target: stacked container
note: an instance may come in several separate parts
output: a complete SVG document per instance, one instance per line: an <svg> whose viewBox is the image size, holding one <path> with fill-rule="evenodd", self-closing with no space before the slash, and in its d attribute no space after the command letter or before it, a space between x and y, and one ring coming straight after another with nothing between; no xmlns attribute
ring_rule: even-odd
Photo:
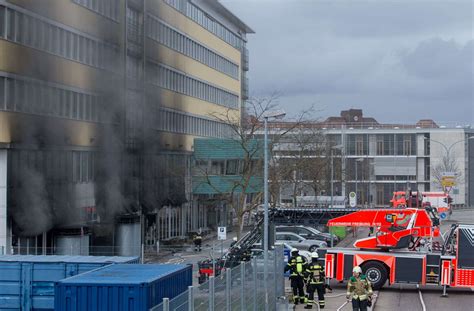
<svg viewBox="0 0 474 311"><path fill-rule="evenodd" d="M84 311L88 310L101 311L147 311L154 306L162 302L163 298L173 298L187 290L192 283L192 266L188 265L129 265L117 264L98 269L56 282L55 290L55 311Z"/></svg>
<svg viewBox="0 0 474 311"><path fill-rule="evenodd" d="M140 258L134 257L117 257L95 256L51 256L13 255L11 256L0 256L0 310L53 310L54 306L54 285L56 281L108 265L116 263L138 263Z"/></svg>

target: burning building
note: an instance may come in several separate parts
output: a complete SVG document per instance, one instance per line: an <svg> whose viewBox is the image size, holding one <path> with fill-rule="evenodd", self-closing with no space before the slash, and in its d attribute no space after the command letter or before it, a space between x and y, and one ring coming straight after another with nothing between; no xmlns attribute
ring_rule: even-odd
<svg viewBox="0 0 474 311"><path fill-rule="evenodd" d="M142 243L184 236L202 226L190 198L190 164L194 137L222 137L226 131L226 124L213 117L217 113L231 112L240 115L241 104L248 96L246 34L253 31L217 1L163 0L7 0L0 3L0 252L83 254L136 254Z"/></svg>

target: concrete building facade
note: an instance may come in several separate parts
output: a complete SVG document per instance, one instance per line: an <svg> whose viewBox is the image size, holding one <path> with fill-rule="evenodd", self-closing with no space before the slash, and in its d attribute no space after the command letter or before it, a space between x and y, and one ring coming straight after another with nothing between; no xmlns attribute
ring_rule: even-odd
<svg viewBox="0 0 474 311"><path fill-rule="evenodd" d="M439 125L430 120L422 120L414 124L382 124L371 118L363 117L362 110L352 109L341 113L341 117L332 117L322 122L309 125L308 135L320 135L322 142L313 146L313 152L307 153L318 158L327 158L323 186L320 193L314 193L313 181L304 178L298 179L299 187L297 196L309 196L330 195L330 158L333 153L333 168L335 173L333 181L334 195L348 196L349 192L357 192L358 205L387 206L394 191L410 189L424 191L443 191L438 178L435 176L447 172L456 172L456 186L449 190L456 206L474 205L472 194L474 190L473 177L473 165L474 128L469 125ZM292 141L291 134L284 141L277 145L274 151L277 161L294 158L300 150ZM290 202L294 189L294 183L283 183L280 196L283 201ZM288 128L289 124L272 122L272 131L277 132L282 128ZM295 176L303 175L295 172Z"/></svg>
<svg viewBox="0 0 474 311"><path fill-rule="evenodd" d="M74 235L90 245L112 253L130 254L127 233L137 236L133 244L183 237L198 224L192 221L190 162L194 137L220 137L226 133L226 124L215 118L214 113L228 113L239 123L242 102L248 97L246 34L254 32L217 1L163 0L68 0L62 1L0 0L0 246L7 251L51 253Z"/></svg>

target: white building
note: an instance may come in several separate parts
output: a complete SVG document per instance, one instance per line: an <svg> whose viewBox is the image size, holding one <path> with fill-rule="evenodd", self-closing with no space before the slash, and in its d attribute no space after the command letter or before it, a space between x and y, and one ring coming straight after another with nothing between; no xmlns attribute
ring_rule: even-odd
<svg viewBox="0 0 474 311"><path fill-rule="evenodd" d="M294 181L281 182L280 199L287 202L296 194L300 196L331 195L331 161L334 172L333 184L334 194L348 196L349 192L357 190L358 205L369 204L377 206L388 205L394 191L402 190L439 191L443 190L436 176L444 172L456 172L456 185L449 191L456 205L474 205L474 126L461 124L439 125L430 120L422 120L414 124L407 125L395 124L380 124L375 119L363 117L362 110L353 109L342 112L340 117L331 117L322 123L311 124L311 130L306 131L308 135L315 135L315 128L324 139L319 151L311 155L326 160L326 181L322 181L319 193L315 193L311 180L304 177L308 172L295 172L293 176L302 176L295 181L301 184L295 194ZM295 138L289 135L273 149L277 160L294 158L301 146L295 143ZM271 131L277 132L281 129L290 127L291 123L280 122L271 124ZM334 157L330 162L332 148ZM292 132L298 131L301 136L301 128Z"/></svg>

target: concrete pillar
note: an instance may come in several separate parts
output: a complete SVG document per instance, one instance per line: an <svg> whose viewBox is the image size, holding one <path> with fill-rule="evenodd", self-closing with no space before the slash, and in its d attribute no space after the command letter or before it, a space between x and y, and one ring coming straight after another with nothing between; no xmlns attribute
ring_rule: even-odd
<svg viewBox="0 0 474 311"><path fill-rule="evenodd" d="M9 252L10 247L10 243L8 243L9 237L8 239L9 232L7 214L7 150L3 149L4 150L0 149L0 254Z"/></svg>

